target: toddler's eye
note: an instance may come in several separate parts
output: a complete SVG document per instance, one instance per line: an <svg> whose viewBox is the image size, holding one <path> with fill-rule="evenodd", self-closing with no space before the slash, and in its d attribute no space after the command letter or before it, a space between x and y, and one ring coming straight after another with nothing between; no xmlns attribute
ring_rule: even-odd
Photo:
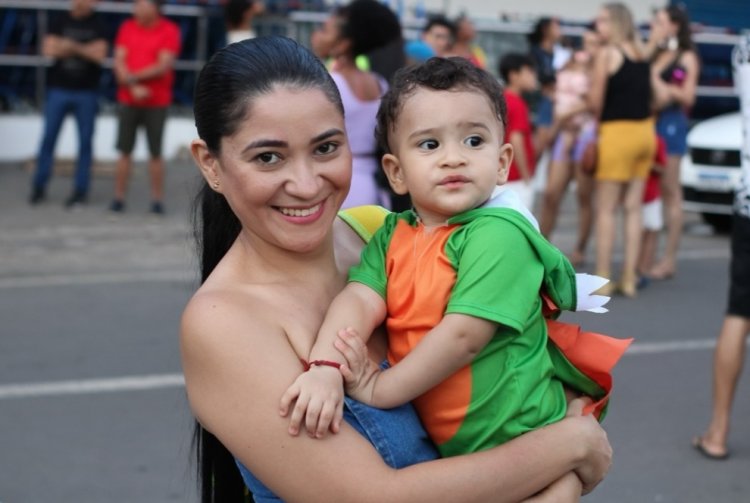
<svg viewBox="0 0 750 503"><path fill-rule="evenodd" d="M421 149L429 150L433 150L437 148L439 145L437 141L432 139L427 139L429 140L424 140L419 143L418 146Z"/></svg>
<svg viewBox="0 0 750 503"><path fill-rule="evenodd" d="M464 141L465 144L471 147L477 147L484 143L483 138L480 136L475 135L467 138Z"/></svg>

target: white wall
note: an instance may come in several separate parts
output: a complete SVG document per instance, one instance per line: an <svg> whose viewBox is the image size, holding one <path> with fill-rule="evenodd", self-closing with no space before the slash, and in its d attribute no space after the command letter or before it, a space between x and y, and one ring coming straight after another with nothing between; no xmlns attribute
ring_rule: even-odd
<svg viewBox="0 0 750 503"><path fill-rule="evenodd" d="M42 134L43 120L42 115L32 114L16 115L3 113L0 117L0 162L21 162L36 158ZM170 117L167 121L163 143L163 154L166 159L172 159L179 154L184 153L189 144L197 135L192 118ZM117 121L114 115L101 115L97 118L94 137L94 160L107 162L116 160L118 156L115 146L117 131ZM67 116L57 142L55 157L62 159L74 159L77 155L78 138L74 118ZM145 133L140 130L133 156L136 161L146 160L148 156Z"/></svg>

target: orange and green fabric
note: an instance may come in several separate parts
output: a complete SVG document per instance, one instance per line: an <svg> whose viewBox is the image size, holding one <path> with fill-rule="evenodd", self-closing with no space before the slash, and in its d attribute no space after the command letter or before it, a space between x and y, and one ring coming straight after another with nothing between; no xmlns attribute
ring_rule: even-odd
<svg viewBox="0 0 750 503"><path fill-rule="evenodd" d="M500 444L523 433L560 420L565 415L566 401L557 366L561 367L573 388L600 398L609 392L583 371L579 371L563 356L548 349L548 320L543 316L548 304L540 293L544 292L557 309L574 309L576 301L575 271L562 253L552 245L517 211L505 208L479 208L454 216L444 226L426 229L413 211L389 215L363 251L360 264L350 271L349 280L366 284L384 298L388 309L386 324L389 337L389 361L394 365L406 356L447 313L459 313L489 320L498 324L497 333L472 362L414 401L426 429L444 456L480 451Z"/></svg>

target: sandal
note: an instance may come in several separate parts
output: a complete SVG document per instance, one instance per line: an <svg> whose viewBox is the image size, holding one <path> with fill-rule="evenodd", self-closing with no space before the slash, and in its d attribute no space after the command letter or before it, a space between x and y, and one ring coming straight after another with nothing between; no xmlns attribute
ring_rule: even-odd
<svg viewBox="0 0 750 503"><path fill-rule="evenodd" d="M706 458L711 460L718 461L725 460L729 458L729 452L727 451L723 453L716 453L708 451L703 443L703 439L700 435L693 438L692 443L693 448L697 450L700 454Z"/></svg>

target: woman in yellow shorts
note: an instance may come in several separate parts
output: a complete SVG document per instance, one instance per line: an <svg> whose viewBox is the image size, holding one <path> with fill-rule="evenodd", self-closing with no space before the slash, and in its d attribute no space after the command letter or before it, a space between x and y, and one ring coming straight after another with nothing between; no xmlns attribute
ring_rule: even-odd
<svg viewBox="0 0 750 503"><path fill-rule="evenodd" d="M650 104L651 95L649 63L637 37L637 32L630 11L622 4L612 3L602 6L596 19L596 28L605 45L596 57L589 104L599 119L599 140L596 179L596 271L598 275L611 278L611 264L616 232L615 226L617 210L622 206L624 213L624 261L619 287L620 292L630 298L636 295L636 266L640 246L642 197L646 178L649 171L656 147L654 128ZM611 282L603 288L610 294L615 283Z"/></svg>

